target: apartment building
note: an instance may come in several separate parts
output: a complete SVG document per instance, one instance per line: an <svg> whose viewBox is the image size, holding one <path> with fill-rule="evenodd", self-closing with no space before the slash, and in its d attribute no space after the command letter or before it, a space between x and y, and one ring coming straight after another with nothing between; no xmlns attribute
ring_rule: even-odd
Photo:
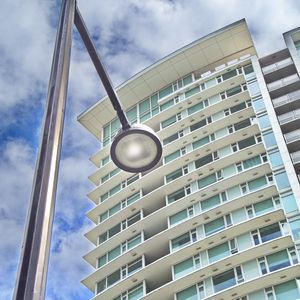
<svg viewBox="0 0 300 300"><path fill-rule="evenodd" d="M130 123L143 123L149 126L157 133L163 145L163 158L155 168L145 173L134 174L122 171L115 166L109 157L110 144L121 126L109 101L106 96L78 117L79 122L102 143L102 148L90 158L95 165L95 172L88 177L96 186L87 196L96 205L86 215L95 224L85 236L94 244L94 249L83 257L94 269L93 273L83 280L83 284L94 293L94 300L187 300L206 299L225 300L300 299L300 267L299 263L300 235L300 189L299 185L300 159L300 28L283 34L287 48L265 57L258 58L246 21L240 20L200 39L171 54L137 74L119 87L118 93Z"/></svg>

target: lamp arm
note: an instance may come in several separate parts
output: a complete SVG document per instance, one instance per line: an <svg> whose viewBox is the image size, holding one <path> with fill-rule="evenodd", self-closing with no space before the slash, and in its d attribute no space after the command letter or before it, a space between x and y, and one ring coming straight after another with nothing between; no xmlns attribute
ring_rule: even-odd
<svg viewBox="0 0 300 300"><path fill-rule="evenodd" d="M131 127L126 116L122 108L120 101L116 92L113 86L104 66L92 40L89 34L86 26L77 6L76 7L75 12L74 23L83 41L92 61L99 76L107 93L110 100L120 120L123 129L127 129Z"/></svg>

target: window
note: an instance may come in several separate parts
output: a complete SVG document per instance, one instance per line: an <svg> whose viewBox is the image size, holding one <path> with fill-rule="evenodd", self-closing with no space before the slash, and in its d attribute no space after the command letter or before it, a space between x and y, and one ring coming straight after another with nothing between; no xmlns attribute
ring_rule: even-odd
<svg viewBox="0 0 300 300"><path fill-rule="evenodd" d="M206 119L203 120L195 124L190 126L190 130L191 132L196 130L206 125L207 123Z"/></svg>
<svg viewBox="0 0 300 300"><path fill-rule="evenodd" d="M190 258L177 264L173 266L174 274L174 279L176 279L186 275L187 274L191 273L194 269L194 267L193 258Z"/></svg>
<svg viewBox="0 0 300 300"><path fill-rule="evenodd" d="M274 208L273 202L272 199L268 199L261 202L259 202L253 205L256 216L258 216L262 214L266 213L273 210Z"/></svg>
<svg viewBox="0 0 300 300"><path fill-rule="evenodd" d="M300 294L295 280L293 280L274 286L275 293L276 295L276 299L279 300L298 299L300 298Z"/></svg>
<svg viewBox="0 0 300 300"><path fill-rule="evenodd" d="M228 242L226 242L217 246L207 250L208 255L209 259L209 262L212 263L225 257L230 256L231 252L230 254Z"/></svg>
<svg viewBox="0 0 300 300"><path fill-rule="evenodd" d="M248 138L238 142L239 149L241 150L247 147L251 147L250 146L255 144L256 142L254 137L250 137Z"/></svg>
<svg viewBox="0 0 300 300"><path fill-rule="evenodd" d="M182 188L181 189L174 192L175 193L170 194L167 196L168 202L169 205L171 203L178 200L179 199L184 197L185 195L185 190L186 189Z"/></svg>
<svg viewBox="0 0 300 300"><path fill-rule="evenodd" d="M274 151L276 152L268 153L269 157L272 167L278 167L282 165L283 164L281 156L279 152L280 151Z"/></svg>
<svg viewBox="0 0 300 300"><path fill-rule="evenodd" d="M191 243L191 241L193 242L197 240L197 238L196 231L194 230L191 231L186 233L172 240L171 245L172 245L172 249L173 251L181 248Z"/></svg>
<svg viewBox="0 0 300 300"><path fill-rule="evenodd" d="M177 115L173 116L167 119L162 122L161 123L161 127L162 129L167 127L176 122L177 120L177 116L175 116Z"/></svg>
<svg viewBox="0 0 300 300"><path fill-rule="evenodd" d="M270 121L268 115L263 115L258 117L258 122L260 126L261 129L263 129L267 128L271 126Z"/></svg>
<svg viewBox="0 0 300 300"><path fill-rule="evenodd" d="M169 221L171 226L176 224L182 221L183 220L187 219L188 215L187 209L185 209L169 217Z"/></svg>
<svg viewBox="0 0 300 300"><path fill-rule="evenodd" d="M221 291L230 287L236 285L236 280L234 270L233 268L232 270L226 271L218 275L212 277L213 281L213 283L214 291L217 292Z"/></svg>
<svg viewBox="0 0 300 300"><path fill-rule="evenodd" d="M197 300L199 299L197 295L197 290L195 285L194 285L182 291L177 293L176 296L176 300Z"/></svg>
<svg viewBox="0 0 300 300"><path fill-rule="evenodd" d="M251 123L250 119L247 119L245 120L234 124L234 127L235 131L236 131L249 126L251 125Z"/></svg>
<svg viewBox="0 0 300 300"><path fill-rule="evenodd" d="M190 115L203 109L204 105L203 106L203 102L201 102L188 108L188 115Z"/></svg>
<svg viewBox="0 0 300 300"><path fill-rule="evenodd" d="M276 182L279 190L285 189L290 187L289 179L288 178L286 172L281 172L283 173L276 174L275 177Z"/></svg>
<svg viewBox="0 0 300 300"><path fill-rule="evenodd" d="M283 250L276 253L269 255L266 257L267 259L269 270L271 272L275 271L279 269L284 268L290 265L290 263L288 255L286 250Z"/></svg>
<svg viewBox="0 0 300 300"><path fill-rule="evenodd" d="M176 170L173 172L167 175L166 176L166 183L168 183L182 176L183 174L182 168L181 168L177 170Z"/></svg>
<svg viewBox="0 0 300 300"><path fill-rule="evenodd" d="M249 181L248 184L249 190L252 191L256 190L263 186L267 184L267 180L266 180L265 176Z"/></svg>
<svg viewBox="0 0 300 300"><path fill-rule="evenodd" d="M259 229L260 234L262 242L265 242L279 237L282 235L281 232L278 222L274 224L270 225Z"/></svg>
<svg viewBox="0 0 300 300"><path fill-rule="evenodd" d="M180 155L180 150L178 150L168 155L164 158L165 162L166 163L167 163L174 160L179 157L180 157L181 153Z"/></svg>
<svg viewBox="0 0 300 300"><path fill-rule="evenodd" d="M216 196L213 196L207 199L200 202L201 210L204 211L209 210L211 208L216 206L220 204L220 199L219 195L214 195Z"/></svg>
<svg viewBox="0 0 300 300"><path fill-rule="evenodd" d="M200 189L205 187L217 181L216 178L216 174L212 174L210 175L205 177L199 180L198 181L198 188Z"/></svg>
<svg viewBox="0 0 300 300"><path fill-rule="evenodd" d="M196 169L200 168L200 167L205 165L213 161L212 154L208 154L210 155L207 155L201 158L196 160L195 163L195 167Z"/></svg>
<svg viewBox="0 0 300 300"><path fill-rule="evenodd" d="M217 219L208 223L204 224L204 229L206 236L212 235L213 234L225 228L225 224L224 219L225 218L221 217Z"/></svg>
<svg viewBox="0 0 300 300"><path fill-rule="evenodd" d="M193 150L194 150L201 147L206 144L210 142L209 136L207 136L203 138L196 141L192 143Z"/></svg>
<svg viewBox="0 0 300 300"><path fill-rule="evenodd" d="M227 90L226 93L227 97L230 97L241 92L242 90L241 86L239 86L241 85L237 86Z"/></svg>
<svg viewBox="0 0 300 300"><path fill-rule="evenodd" d="M270 148L276 146L277 144L275 137L273 133L274 132L269 132L264 134L263 135L263 139L266 146L266 148Z"/></svg>
<svg viewBox="0 0 300 300"><path fill-rule="evenodd" d="M200 92L200 88L201 87L197 86L191 89L186 92L185 93L185 98L191 97L193 95L199 92Z"/></svg>

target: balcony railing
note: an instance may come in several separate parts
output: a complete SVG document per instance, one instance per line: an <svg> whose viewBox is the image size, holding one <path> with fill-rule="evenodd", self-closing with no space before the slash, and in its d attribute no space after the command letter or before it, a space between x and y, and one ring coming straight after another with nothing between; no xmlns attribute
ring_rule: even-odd
<svg viewBox="0 0 300 300"><path fill-rule="evenodd" d="M278 116L278 118L280 125L293 121L300 118L300 109L299 109L292 111Z"/></svg>
<svg viewBox="0 0 300 300"><path fill-rule="evenodd" d="M289 65L293 64L293 62L291 58L289 57L283 60L278 62L271 65L265 66L267 67L262 68L263 72L265 75L275 71L283 68Z"/></svg>
<svg viewBox="0 0 300 300"><path fill-rule="evenodd" d="M300 151L295 151L297 152L291 153L291 156L293 163L299 163L300 161Z"/></svg>
<svg viewBox="0 0 300 300"><path fill-rule="evenodd" d="M268 86L269 91L272 91L280 88L293 83L297 81L299 81L299 76L296 74L292 74L294 75L291 75L282 79L278 80L268 84L267 86Z"/></svg>
<svg viewBox="0 0 300 300"><path fill-rule="evenodd" d="M298 130L295 130L284 135L286 142L287 143L291 143L295 141L300 140L300 129L296 129Z"/></svg>
<svg viewBox="0 0 300 300"><path fill-rule="evenodd" d="M274 107L278 107L287 103L293 102L294 101L300 99L300 90L297 90L293 92L280 97L276 98L272 100Z"/></svg>

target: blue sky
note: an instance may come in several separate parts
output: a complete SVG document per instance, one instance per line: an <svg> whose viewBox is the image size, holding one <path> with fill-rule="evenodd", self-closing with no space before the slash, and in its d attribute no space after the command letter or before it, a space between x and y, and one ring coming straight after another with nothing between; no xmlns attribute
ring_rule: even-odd
<svg viewBox="0 0 300 300"><path fill-rule="evenodd" d="M50 70L60 1L18 0L1 0L0 5L0 114L1 121L0 134L0 188L1 192L0 213L0 231L1 235L0 250L0 299L10 299L12 295L32 181ZM150 64L190 42L200 37L242 18L246 18L259 54L266 55L284 47L282 33L300 25L300 4L298 0L249 1L227 0L212 0L208 1L194 0L169 1L165 0L78 0L78 5L112 78L116 86ZM93 225L84 215L93 206L85 195L94 188L87 178L96 168L88 161L88 157L96 152L101 144L76 122L77 116L98 100L103 94L103 89L91 62L75 30L74 36L62 154L59 177L56 210L49 270L46 300L78 300L91 298L92 294L79 282L93 270L81 257L93 247L82 235Z"/></svg>

